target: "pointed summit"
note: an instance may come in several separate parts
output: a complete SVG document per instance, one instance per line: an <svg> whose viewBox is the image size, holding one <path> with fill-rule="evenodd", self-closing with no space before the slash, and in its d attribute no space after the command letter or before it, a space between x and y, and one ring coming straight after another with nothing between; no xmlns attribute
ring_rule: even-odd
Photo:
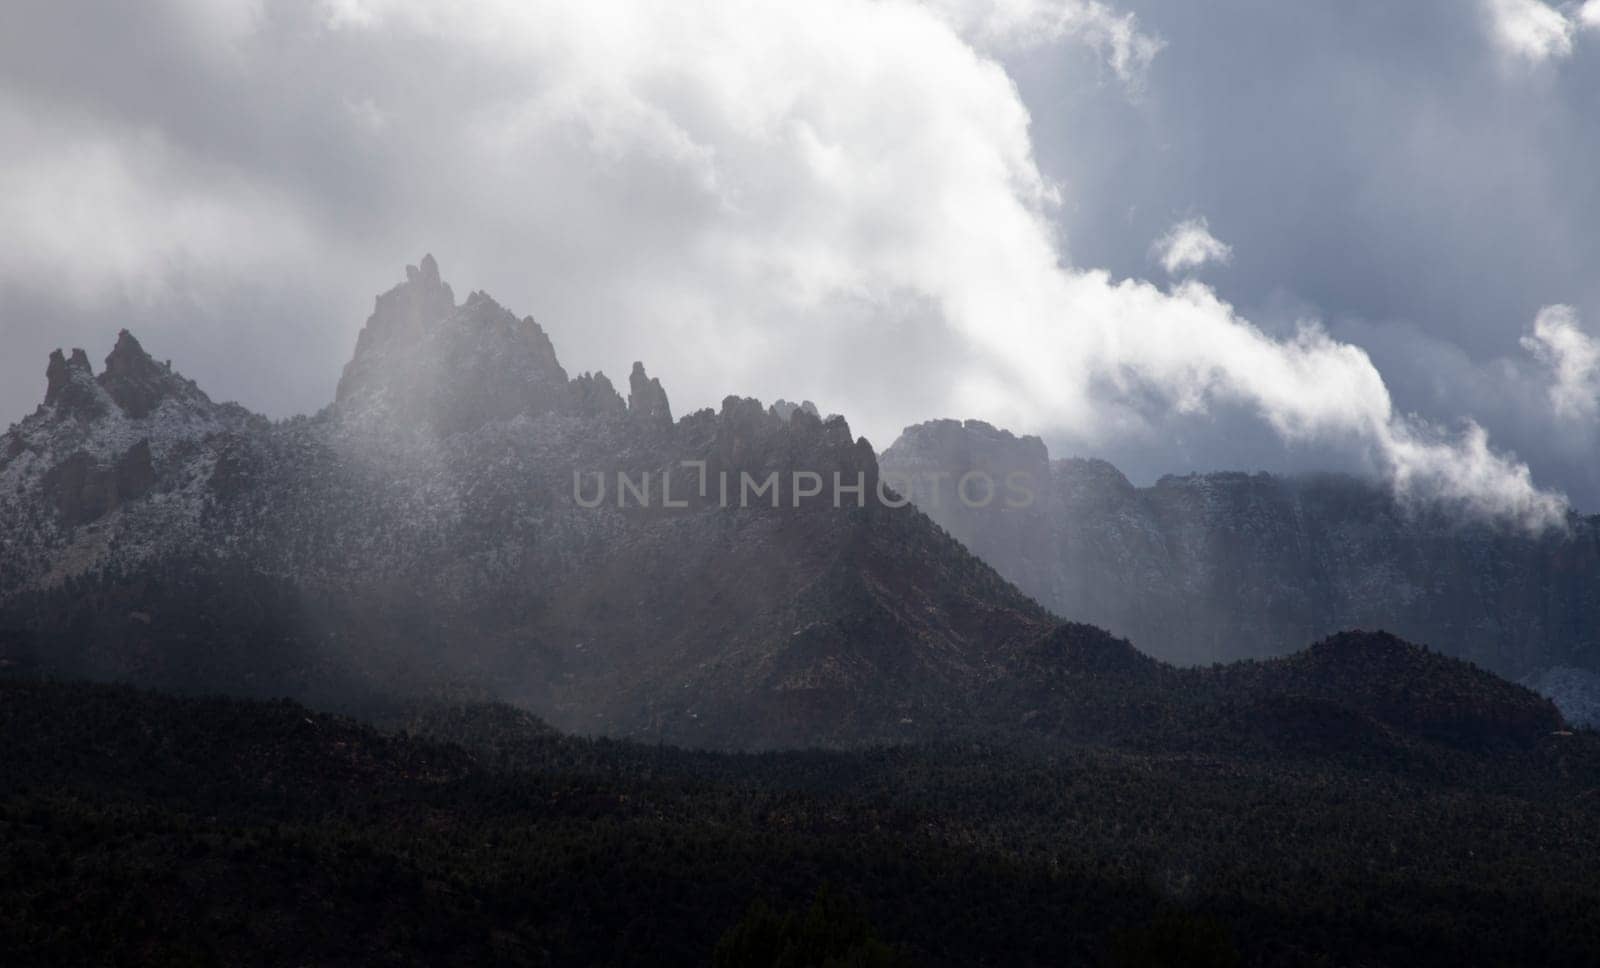
<svg viewBox="0 0 1600 968"><path fill-rule="evenodd" d="M437 262L429 253L421 259L420 266L405 266L406 281L377 296L373 312L359 335L354 355L343 371L335 398L342 402L374 378L383 358L398 350L415 345L427 330L453 314L456 307L453 291L441 278Z"/></svg>
<svg viewBox="0 0 1600 968"><path fill-rule="evenodd" d="M437 263L432 254L425 254L421 260L419 266L407 266L406 271L408 283L419 284L437 289L443 285Z"/></svg>
<svg viewBox="0 0 1600 968"><path fill-rule="evenodd" d="M168 398L191 399L209 404L209 399L196 385L173 372L169 364L157 363L126 328L119 332L115 346L106 359L105 369L98 379L99 384L128 416L139 419L154 411Z"/></svg>
<svg viewBox="0 0 1600 968"><path fill-rule="evenodd" d="M137 370L155 368L154 362L139 342L125 327L119 331L117 340L106 361L106 374L111 375L117 373L130 374Z"/></svg>
<svg viewBox="0 0 1600 968"><path fill-rule="evenodd" d="M69 359L59 348L51 352L47 369L47 388L45 404L61 414L91 420L106 413L108 409L104 396L98 390L87 354L80 348L74 348Z"/></svg>
<svg viewBox="0 0 1600 968"><path fill-rule="evenodd" d="M177 399L210 406L210 398L191 381L173 371L170 363L157 363L128 330L123 329L106 361L105 369L97 379L100 386L129 417L139 419L153 412L167 399Z"/></svg>
<svg viewBox="0 0 1600 968"><path fill-rule="evenodd" d="M658 378L648 377L642 362L635 361L630 376L629 413L633 418L653 425L668 426L672 425L672 417L667 396Z"/></svg>
<svg viewBox="0 0 1600 968"><path fill-rule="evenodd" d="M568 408L574 397L549 337L530 315L519 319L484 292L474 291L457 307L450 286L441 280L436 260L426 255L418 266L407 266L407 281L380 296L339 383L336 404L346 419L382 430L423 430L444 434L471 431L491 422Z"/></svg>

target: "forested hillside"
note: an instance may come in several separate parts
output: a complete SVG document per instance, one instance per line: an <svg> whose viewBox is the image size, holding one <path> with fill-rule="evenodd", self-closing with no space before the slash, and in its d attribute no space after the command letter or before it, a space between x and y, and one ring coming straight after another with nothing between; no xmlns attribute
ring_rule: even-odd
<svg viewBox="0 0 1600 968"><path fill-rule="evenodd" d="M1427 770L1397 759L1374 763L1302 743L1240 754L1106 745L1027 746L978 740L940 747L728 755L564 736L510 707L433 705L388 710L385 732L285 702L170 698L129 688L0 680L0 947L38 963L97 963L114 950L145 963L248 964L706 964L721 945L720 964L775 963L775 951L850 953L856 964L1587 964L1600 957L1600 881L1585 860L1600 849L1600 753L1594 735L1542 736L1527 746L1471 751L1420 740L1438 753ZM1236 729L1218 720L1214 739Z"/></svg>

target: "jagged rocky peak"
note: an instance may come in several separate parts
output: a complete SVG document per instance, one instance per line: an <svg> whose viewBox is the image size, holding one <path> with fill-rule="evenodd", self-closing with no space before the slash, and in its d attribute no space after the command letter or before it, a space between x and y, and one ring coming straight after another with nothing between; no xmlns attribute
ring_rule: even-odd
<svg viewBox="0 0 1600 968"><path fill-rule="evenodd" d="M630 376L630 389L628 401L628 410L631 417L651 425L670 426L673 422L667 395L658 378L648 377L642 362L635 361Z"/></svg>
<svg viewBox="0 0 1600 968"><path fill-rule="evenodd" d="M788 421L796 411L804 411L814 417L821 417L820 411L814 402L807 399L797 404L781 398L772 404L771 411L782 420Z"/></svg>
<svg viewBox="0 0 1600 968"><path fill-rule="evenodd" d="M359 337L355 353L341 377L336 398L340 413L390 428L423 429L444 433L470 431L493 421L574 408L575 398L588 394L596 408L603 411L606 388L591 378L580 387L571 386L548 335L532 316L517 317L485 293L474 290L458 308L450 286L441 280L436 262L429 256L407 271L408 281L378 297L376 308Z"/></svg>
<svg viewBox="0 0 1600 968"><path fill-rule="evenodd" d="M572 409L578 414L586 416L599 416L627 413L627 404L608 377L598 371L591 374L586 372L572 379L569 388Z"/></svg>
<svg viewBox="0 0 1600 968"><path fill-rule="evenodd" d="M128 416L136 419L143 418L157 409L164 400L171 398L187 400L199 403L210 403L209 398L192 382L175 373L169 363L156 363L127 329L120 331L116 344L106 360L105 369L98 379L99 384Z"/></svg>
<svg viewBox="0 0 1600 968"><path fill-rule="evenodd" d="M103 415L108 409L106 399L96 382L87 354L80 348L74 348L69 358L59 349L52 351L47 367L47 389L44 404L61 415L90 419Z"/></svg>
<svg viewBox="0 0 1600 968"><path fill-rule="evenodd" d="M877 456L866 438L854 438L847 422L841 415L818 418L814 409L794 408L785 419L775 407L766 407L757 399L730 395L723 400L721 410L713 416L709 410L684 419L687 424L707 417L714 425L714 442L710 451L716 462L726 466L810 471L825 475L837 470L849 481L857 471L864 473L869 483L876 483L878 472Z"/></svg>
<svg viewBox="0 0 1600 968"><path fill-rule="evenodd" d="M170 363L156 363L127 329L120 331L114 348L106 359L104 371L96 378L84 349L73 349L69 357L58 349L51 353L47 367L47 387L44 405L60 415L91 421L117 409L131 419L142 419L157 410L165 400L174 399L210 407L212 402L194 383L173 371Z"/></svg>
<svg viewBox="0 0 1600 968"><path fill-rule="evenodd" d="M367 377L365 364L394 346L414 343L430 328L452 314L455 309L454 295L449 285L442 281L436 261L430 254L423 256L419 266L406 266L407 281L376 297L374 310L359 335L354 356L345 369L338 386L337 399L342 400L357 392Z"/></svg>
<svg viewBox="0 0 1600 968"><path fill-rule="evenodd" d="M436 261L431 254L425 254L417 266L406 266L406 282L377 297L371 327L376 321L380 335L412 335L450 316L455 308L455 297L449 284L443 281Z"/></svg>

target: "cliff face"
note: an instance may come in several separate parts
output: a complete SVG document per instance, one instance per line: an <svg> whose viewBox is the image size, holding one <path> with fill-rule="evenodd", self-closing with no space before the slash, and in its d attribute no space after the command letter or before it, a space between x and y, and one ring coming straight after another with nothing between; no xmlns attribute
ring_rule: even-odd
<svg viewBox="0 0 1600 968"><path fill-rule="evenodd" d="M932 466L959 474L975 468L998 478L1022 466L1046 483L1032 507L974 509L959 501L918 501L923 510L1006 577L1058 614L1104 626L1158 657L1187 664L1284 654L1343 628L1383 628L1515 678L1557 665L1600 670L1600 519L1572 517L1567 533L1532 534L1443 510L1403 505L1376 484L1340 476L1278 477L1262 474L1214 474L1164 478L1151 487L1135 488L1112 466L1099 460L1048 460L1038 439L1015 437L977 422L940 421L911 428L880 458L884 475L923 474Z"/></svg>

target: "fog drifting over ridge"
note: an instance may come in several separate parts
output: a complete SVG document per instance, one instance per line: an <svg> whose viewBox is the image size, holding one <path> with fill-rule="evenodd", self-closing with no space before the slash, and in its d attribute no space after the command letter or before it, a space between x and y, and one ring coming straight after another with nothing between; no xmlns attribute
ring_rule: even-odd
<svg viewBox="0 0 1600 968"><path fill-rule="evenodd" d="M1249 262L1252 249L1227 231L1228 212L1178 213L1218 246L1169 262L1180 278L1167 285L1080 263L1063 229L1079 199L1040 164L1035 122L1007 59L1024 50L1101 65L1103 97L1136 106L1158 93L1149 74L1182 38L1163 34L1154 17L1074 0L924 3L835 0L811 4L481 4L462 11L408 0L262 5L171 0L141 14L94 5L32 5L7 45L0 132L21 149L0 175L0 210L13 230L0 256L0 325L17 354L5 363L4 417L13 419L38 400L44 350L60 343L85 345L94 357L124 323L212 392L281 414L325 403L373 292L395 282L399 265L431 248L459 290L481 288L545 323L568 370L603 368L616 378L637 357L660 375L680 413L730 394L816 399L883 448L905 424L939 416L978 417L1090 453L1137 446L1159 455L1173 426L1209 418L1263 442L1387 476L1402 488L1537 522L1559 511L1561 499L1466 412L1410 416L1365 350L1308 313L1286 325L1260 326L1203 279L1230 245L1234 263ZM1490 374L1526 399L1519 449L1542 433L1594 434L1596 345L1578 307L1551 300L1537 317L1506 321L1510 365ZM1539 59L1578 59L1590 44L1585 36ZM1506 21L1491 4L1487 50Z"/></svg>

